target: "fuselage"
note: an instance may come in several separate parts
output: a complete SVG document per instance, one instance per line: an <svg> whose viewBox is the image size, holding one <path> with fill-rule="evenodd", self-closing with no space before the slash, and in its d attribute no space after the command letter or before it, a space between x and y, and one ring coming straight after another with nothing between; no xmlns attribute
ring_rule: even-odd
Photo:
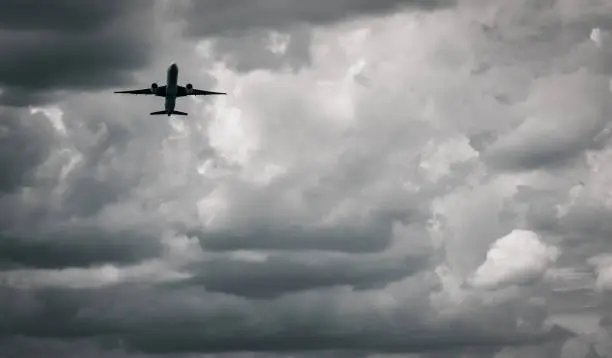
<svg viewBox="0 0 612 358"><path fill-rule="evenodd" d="M165 98L165 109L170 117L175 108L176 100L178 89L177 85L178 75L178 67L174 62L169 67L167 71L166 95Z"/></svg>

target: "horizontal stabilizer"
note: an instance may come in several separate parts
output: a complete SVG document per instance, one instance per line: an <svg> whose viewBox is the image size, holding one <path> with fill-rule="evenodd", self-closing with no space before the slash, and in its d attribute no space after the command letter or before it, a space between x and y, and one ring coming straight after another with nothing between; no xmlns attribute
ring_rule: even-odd
<svg viewBox="0 0 612 358"><path fill-rule="evenodd" d="M164 110L161 111L151 112L150 115L166 115L170 116L172 114L186 116L188 115L188 113L179 111L175 111L177 110L170 112L170 113Z"/></svg>

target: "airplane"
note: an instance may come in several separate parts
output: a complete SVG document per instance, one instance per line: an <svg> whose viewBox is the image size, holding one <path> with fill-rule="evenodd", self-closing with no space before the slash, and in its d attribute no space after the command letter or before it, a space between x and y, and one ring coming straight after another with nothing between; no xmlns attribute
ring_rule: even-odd
<svg viewBox="0 0 612 358"><path fill-rule="evenodd" d="M159 86L154 81L149 88L132 90L115 91L114 93L139 94L160 96L165 98L165 110L152 112L149 115L162 115L167 114L168 118L171 114L187 116L187 113L175 110L176 98L192 95L226 95L226 93L195 89L191 83L187 83L184 87L177 84L178 74L178 67L176 63L172 63L168 68L167 73L167 85Z"/></svg>

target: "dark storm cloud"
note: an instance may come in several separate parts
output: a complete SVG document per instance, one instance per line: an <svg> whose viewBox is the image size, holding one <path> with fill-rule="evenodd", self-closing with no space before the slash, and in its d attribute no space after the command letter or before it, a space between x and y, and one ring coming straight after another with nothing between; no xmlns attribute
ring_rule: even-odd
<svg viewBox="0 0 612 358"><path fill-rule="evenodd" d="M54 94L61 90L82 89L89 90L124 84L130 80L130 72L141 68L149 63L151 47L155 37L153 30L155 23L152 19L151 13L154 2L149 1L109 2L86 3L81 1L63 0L44 5L37 1L8 0L3 2L0 17L0 50L3 55L0 59L0 87L4 91L0 96L0 103L21 106L52 100Z"/></svg>
<svg viewBox="0 0 612 358"><path fill-rule="evenodd" d="M110 21L123 14L125 10L134 11L145 2L134 1L130 4L117 2L99 3L92 3L86 6L80 0L63 0L55 1L43 7L40 2L33 0L3 0L2 5L2 11L0 15L0 25L3 29L16 30L47 30L60 32L91 31L104 26Z"/></svg>
<svg viewBox="0 0 612 358"><path fill-rule="evenodd" d="M381 288L389 283L412 275L425 268L428 260L424 257L390 257L383 255L377 255L362 257L355 255L327 257L323 254L311 253L300 257L276 255L269 257L264 261L244 261L221 259L215 259L195 265L188 271L196 276L177 285L202 285L207 291L225 293L248 297L272 297L293 291L312 290L327 287L348 285L356 289L364 289Z"/></svg>
<svg viewBox="0 0 612 358"><path fill-rule="evenodd" d="M206 232L190 231L189 235L198 237L203 248L207 250L220 251L227 251L247 249L252 250L312 250L335 251L354 253L380 252L387 248L391 240L392 222L381 226L373 225L357 225L356 227L340 226L319 229L315 228L295 226L289 227L282 225L266 226L268 227L254 225L246 231L231 230L216 232Z"/></svg>
<svg viewBox="0 0 612 358"><path fill-rule="evenodd" d="M47 229L43 232L30 231L27 235L7 232L0 234L0 266L59 269L70 267L85 267L107 263L126 264L137 262L141 260L158 256L163 251L158 239L138 232L105 230L97 228L86 227L80 228L72 227L61 229Z"/></svg>
<svg viewBox="0 0 612 358"><path fill-rule="evenodd" d="M96 336L102 338L107 348L125 348L132 352L151 353L228 352L247 351L294 352L343 350L351 352L411 352L462 349L472 346L478 347L533 344L560 337L543 332L515 333L512 319L509 326L498 323L485 329L480 321L483 316L500 315L493 308L485 309L481 317L436 324L426 323L426 311L395 308L390 316L363 309L371 306L366 297L343 300L320 291L315 295L304 295L273 300L255 301L236 300L223 295L211 294L199 289L188 289L169 291L151 287L118 286L101 290L39 290L21 291L5 288L0 292L0 307L4 312L10 307L10 312L0 318L0 337L21 336L36 338L79 339Z"/></svg>
<svg viewBox="0 0 612 358"><path fill-rule="evenodd" d="M241 340L236 338L236 331L222 332L221 336L187 335L174 331L168 334L166 329L146 332L142 335L135 335L132 341L138 349L148 353L195 352L261 351L274 352L297 352L335 350L378 353L408 353L438 351L457 351L474 346L487 347L498 347L517 345L535 345L553 338L545 334L532 335L528 334L497 334L490 332L484 332L468 335L458 333L453 329L427 334L424 329L418 334L403 334L401 324L378 332L374 329L363 330L361 327L343 332L326 332L326 327L312 327L315 329L304 331L297 327L287 327L286 331L278 334L262 332L258 330L256 334L243 335Z"/></svg>
<svg viewBox="0 0 612 358"><path fill-rule="evenodd" d="M278 193L283 193L283 184L278 184L278 190L269 189L264 192L239 188L232 194L231 202L236 203L229 210L229 215L236 217L229 228L201 230L197 228L185 231L185 235L197 237L205 250L218 251L247 250L282 250L286 251L299 250L332 251L348 253L371 253L384 251L390 244L393 237L394 225L400 222L404 224L419 222L428 218L429 214L421 205L421 197L405 195L406 202L394 202L385 196L392 193L380 193L380 204L368 211L367 216L356 219L346 219L323 225L292 224L284 223L282 218L288 214ZM317 210L328 210L345 198L359 196L360 184L375 173L371 166L368 171L362 168L352 167L339 161L338 167L342 167L338 175L321 178L322 185L304 190L311 212L323 218L325 214ZM264 210L252 211L263 203L269 203ZM368 163L361 163L365 168Z"/></svg>
<svg viewBox="0 0 612 358"><path fill-rule="evenodd" d="M126 85L132 80L131 73L147 66L154 57L154 44L159 34L156 30L159 22L152 12L156 2L143 0L124 2L102 2L93 4L72 0L61 0L43 6L37 1L3 1L0 17L0 51L4 54L0 59L0 104L19 106L51 102L65 90L91 90ZM187 34L195 36L217 35L245 29L260 28L266 29L282 27L296 23L326 23L361 14L373 14L392 11L400 6L415 6L419 8L431 8L446 4L451 0L387 1L374 2L362 1L356 2L346 1L306 3L293 1L289 4L280 4L275 1L245 3L234 1L213 1L193 2L188 5L177 3L170 5L179 9L178 13L189 21ZM304 60L305 42L294 39L288 47L292 63L298 67ZM277 63L281 60L270 53L260 50L259 63L268 62ZM255 64L236 63L237 67L248 69L257 68ZM234 45L230 44L219 44L221 50Z"/></svg>
<svg viewBox="0 0 612 358"><path fill-rule="evenodd" d="M152 357L149 355L129 353L119 349L114 349L104 350L100 349L100 345L95 342L88 340L65 341L61 340L43 339L35 339L20 337L16 337L0 341L0 356L9 358L26 357L43 357L66 358L139 358ZM156 358L182 358L173 356L156 356Z"/></svg>
<svg viewBox="0 0 612 358"><path fill-rule="evenodd" d="M401 8L426 9L433 9L454 4L455 0L383 0L379 1L357 0L338 0L328 1L320 0L310 1L288 0L265 0L246 2L235 0L208 0L204 1L192 1L184 4L180 13L186 15L188 22L187 34L196 36L222 34L246 31L253 29L281 29L301 24L326 24L351 18L356 16L384 14L392 12Z"/></svg>
<svg viewBox="0 0 612 358"><path fill-rule="evenodd" d="M552 136L536 144L532 145L528 143L519 148L497 150L494 143L492 152L485 152L483 157L486 163L493 168L497 169L517 171L523 171L540 170L544 169L553 170L559 169L572 164L581 159L580 155L585 151L591 149L598 149L599 143L588 142L588 139L583 142L579 143L578 142L569 144L564 142L563 139L557 139L553 133Z"/></svg>
<svg viewBox="0 0 612 358"><path fill-rule="evenodd" d="M68 341L49 339L36 339L20 337L8 339L0 341L0 356L9 358L26 357L83 358L289 358L372 358L366 353L362 354L338 352L294 353L289 356L287 354L261 353L230 353L208 354L141 354L133 352L128 352L124 349L118 348L100 349L100 345L92 340L82 340Z"/></svg>

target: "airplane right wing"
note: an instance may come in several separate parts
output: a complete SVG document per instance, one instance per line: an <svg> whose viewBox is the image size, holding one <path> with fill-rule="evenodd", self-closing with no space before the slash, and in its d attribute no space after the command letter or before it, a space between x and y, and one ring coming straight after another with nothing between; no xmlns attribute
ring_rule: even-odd
<svg viewBox="0 0 612 358"><path fill-rule="evenodd" d="M193 95L197 96L208 95L226 95L227 93L222 92L218 92L203 90L196 89L190 84L189 83L186 87L180 86L178 86L177 97L181 97Z"/></svg>

